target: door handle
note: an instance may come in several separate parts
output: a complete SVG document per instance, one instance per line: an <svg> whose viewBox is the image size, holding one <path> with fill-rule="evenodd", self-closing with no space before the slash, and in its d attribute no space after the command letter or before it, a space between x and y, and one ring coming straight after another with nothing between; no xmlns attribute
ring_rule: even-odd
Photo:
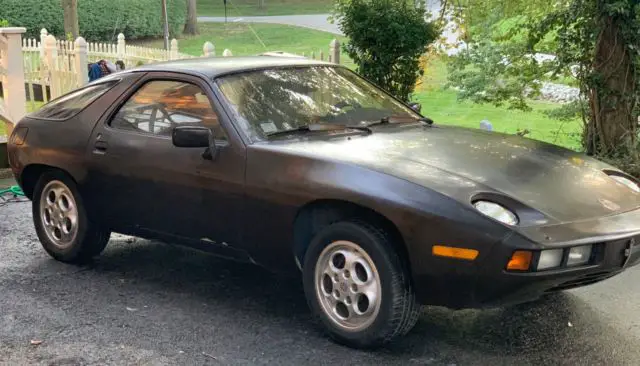
<svg viewBox="0 0 640 366"><path fill-rule="evenodd" d="M103 154L107 151L108 145L108 143L104 141L96 141L94 145L94 153Z"/></svg>

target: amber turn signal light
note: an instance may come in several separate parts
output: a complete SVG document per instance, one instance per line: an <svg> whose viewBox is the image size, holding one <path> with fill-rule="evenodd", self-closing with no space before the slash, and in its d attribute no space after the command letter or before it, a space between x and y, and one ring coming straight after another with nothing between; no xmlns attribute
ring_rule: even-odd
<svg viewBox="0 0 640 366"><path fill-rule="evenodd" d="M521 271L525 271L529 269L531 264L532 258L532 252L526 251L515 251L507 265L507 270Z"/></svg>
<svg viewBox="0 0 640 366"><path fill-rule="evenodd" d="M433 246L432 251L433 255L437 256L454 258L468 260L475 260L479 254L479 251L473 249L459 248L445 246L441 246L435 245L437 246Z"/></svg>

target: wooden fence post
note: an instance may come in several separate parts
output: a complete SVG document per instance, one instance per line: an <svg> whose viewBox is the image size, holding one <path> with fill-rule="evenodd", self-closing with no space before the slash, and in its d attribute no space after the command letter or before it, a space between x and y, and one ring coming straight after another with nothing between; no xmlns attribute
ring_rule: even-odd
<svg viewBox="0 0 640 366"><path fill-rule="evenodd" d="M178 45L178 41L174 38L171 40L170 49L170 60L177 60L179 57Z"/></svg>
<svg viewBox="0 0 640 366"><path fill-rule="evenodd" d="M44 59L45 52L44 50L45 40L48 34L48 31L44 28L42 28L40 32L40 44L39 42L40 50L40 54L41 60Z"/></svg>
<svg viewBox="0 0 640 366"><path fill-rule="evenodd" d="M117 37L117 47L116 52L118 60L122 60L124 61L126 54L126 42L125 37L123 33L119 33Z"/></svg>
<svg viewBox="0 0 640 366"><path fill-rule="evenodd" d="M58 53L56 39L53 35L48 35L45 39L44 46L45 50L45 54L44 61L45 61L48 79L51 92L51 99L56 98L61 95L60 85L60 81L58 75ZM47 89L44 82L43 84L43 90Z"/></svg>
<svg viewBox="0 0 640 366"><path fill-rule="evenodd" d="M226 48L223 52L222 56L225 57L230 57L234 55L232 53L231 50L227 49Z"/></svg>
<svg viewBox="0 0 640 366"><path fill-rule="evenodd" d="M75 67L77 75L77 87L82 87L88 83L88 58L87 43L83 37L78 37L75 41L75 59Z"/></svg>
<svg viewBox="0 0 640 366"><path fill-rule="evenodd" d="M203 48L203 53L205 57L214 57L215 55L215 48L213 44L212 43L207 41L207 42L204 43Z"/></svg>
<svg viewBox="0 0 640 366"><path fill-rule="evenodd" d="M23 118L26 113L26 97L24 68L22 50L22 34L26 32L26 28L20 27L13 27L9 28L0 28L0 48L4 56L0 60L0 78L2 82L4 104L10 121L6 125L6 132L8 137L12 133L13 125Z"/></svg>
<svg viewBox="0 0 640 366"><path fill-rule="evenodd" d="M337 39L333 39L330 43L329 52L329 61L338 64L340 64L340 43Z"/></svg>

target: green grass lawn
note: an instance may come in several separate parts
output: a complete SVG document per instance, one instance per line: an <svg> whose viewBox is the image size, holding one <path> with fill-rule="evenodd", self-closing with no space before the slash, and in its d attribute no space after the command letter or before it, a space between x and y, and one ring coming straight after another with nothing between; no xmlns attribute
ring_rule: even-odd
<svg viewBox="0 0 640 366"><path fill-rule="evenodd" d="M582 130L581 121L575 120L565 123L547 117L543 112L547 110L557 108L559 104L541 101L531 101L532 112L509 110L505 107L497 107L486 104L482 105L469 102L461 102L457 100L457 93L453 90L442 90L447 78L447 69L445 61L436 58L430 62L425 73L423 84L416 90L413 99L421 103L423 113L433 119L436 123L456 125L467 127L478 128L482 120L487 119L492 123L495 132L514 133L527 129L531 132L525 136L574 149L580 149L580 134Z"/></svg>
<svg viewBox="0 0 640 366"><path fill-rule="evenodd" d="M467 127L478 128L482 119L488 119L492 124L495 132L514 133L526 129L531 132L525 136L574 149L580 149L580 139L581 125L579 120L564 123L551 119L542 113L545 109L551 109L558 106L556 104L541 102L532 102L533 111L527 112L509 110L488 105L480 105L468 102L458 102L455 91L421 91L417 93L414 99L422 104L422 110L423 114L433 119L436 123L445 125L447 124Z"/></svg>
<svg viewBox="0 0 640 366"><path fill-rule="evenodd" d="M283 51L310 56L313 51L318 59L320 52L324 52L325 61L328 58L329 44L336 36L326 32L292 26L272 24L240 23L199 23L200 34L196 36L189 36L178 40L180 52L198 56L202 55L203 44L207 41L213 42L217 55L221 55L224 49L230 49L234 56L253 55L268 51ZM151 42L145 42L148 46L163 48L162 39ZM344 37L337 36L340 41L344 41ZM347 59L346 55L342 55L342 59Z"/></svg>
<svg viewBox="0 0 640 366"><path fill-rule="evenodd" d="M283 15L314 14L319 14L328 13L332 7L332 0L264 0L265 7L262 10L259 6L259 0L227 0L227 6L228 16L248 16ZM197 14L200 16L224 16L224 5L222 0L199 0L197 4Z"/></svg>

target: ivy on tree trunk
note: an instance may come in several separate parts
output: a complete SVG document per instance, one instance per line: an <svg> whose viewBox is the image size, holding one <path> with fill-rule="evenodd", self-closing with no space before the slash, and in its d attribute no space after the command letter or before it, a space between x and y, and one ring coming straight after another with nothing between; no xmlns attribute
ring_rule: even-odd
<svg viewBox="0 0 640 366"><path fill-rule="evenodd" d="M583 147L586 153L618 165L630 173L640 176L640 166L638 138L638 103L640 96L640 0L513 0L507 3L501 0L467 0L468 4L462 12L470 47L450 63L450 85L459 88L459 98L481 103L506 104L511 108L528 110L528 98L538 95L542 80L553 80L560 76L575 76L581 91L577 109L572 110L584 120ZM533 56L538 53L554 54L556 59L538 62Z"/></svg>
<svg viewBox="0 0 640 366"><path fill-rule="evenodd" d="M620 31L620 25L615 17L603 16L601 20L601 30L597 40L593 68L595 76L589 91L590 114L584 135L585 139L584 143L587 153L597 155L637 154L636 148L637 120L634 116L634 111L637 103L636 78L633 61Z"/></svg>

